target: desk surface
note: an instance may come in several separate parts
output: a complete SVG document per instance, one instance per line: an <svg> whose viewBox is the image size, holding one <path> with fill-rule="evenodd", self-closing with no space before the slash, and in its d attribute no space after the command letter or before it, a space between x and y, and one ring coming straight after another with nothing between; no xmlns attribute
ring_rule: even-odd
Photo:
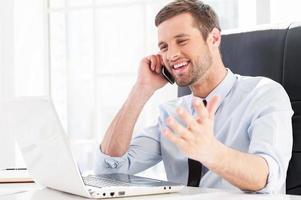
<svg viewBox="0 0 301 200"><path fill-rule="evenodd" d="M170 200L194 199L201 200L228 200L232 199L237 200L275 200L301 200L301 196L287 195L271 195L253 194L237 193L233 193L221 190L200 188L187 187L180 192L176 193L156 195L142 196L122 198L115 198L122 200L155 200L159 199ZM0 200L81 200L86 199L81 197L57 191L39 186L35 184L0 184ZM16 193L12 194L8 194L9 192L12 193L15 188Z"/></svg>

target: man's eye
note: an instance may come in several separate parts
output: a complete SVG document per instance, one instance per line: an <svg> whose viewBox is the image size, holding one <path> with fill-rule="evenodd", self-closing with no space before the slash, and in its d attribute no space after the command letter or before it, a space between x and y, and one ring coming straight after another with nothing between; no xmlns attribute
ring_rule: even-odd
<svg viewBox="0 0 301 200"><path fill-rule="evenodd" d="M162 46L161 48L160 46L160 51L166 51L167 49L167 47L166 46Z"/></svg>
<svg viewBox="0 0 301 200"><path fill-rule="evenodd" d="M187 43L188 40L179 40L178 42L179 44L183 44L183 45Z"/></svg>

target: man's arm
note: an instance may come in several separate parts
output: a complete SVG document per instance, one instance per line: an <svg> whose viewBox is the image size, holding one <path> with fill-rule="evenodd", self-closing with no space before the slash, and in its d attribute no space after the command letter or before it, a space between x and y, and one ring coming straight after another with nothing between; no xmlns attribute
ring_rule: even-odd
<svg viewBox="0 0 301 200"><path fill-rule="evenodd" d="M135 85L129 95L126 101L111 123L101 144L101 148L102 152L108 155L116 157L120 157L127 151L132 137L132 133L136 122L139 115L145 104L151 96L153 94L149 91L145 90L139 85Z"/></svg>
<svg viewBox="0 0 301 200"><path fill-rule="evenodd" d="M208 168L217 174L225 179L232 184L239 188L243 190L250 191L258 191L262 189L266 186L269 170L267 163L264 158L257 155L246 153L241 152L233 149L226 146L221 143L220 142L215 150L216 158L212 159L211 163L207 163Z"/></svg>
<svg viewBox="0 0 301 200"><path fill-rule="evenodd" d="M153 55L143 59L140 64L137 81L136 82L126 101L111 123L109 127L101 144L101 148L102 152L108 155L112 156L117 157L121 156L127 152L132 136L133 130L136 122L145 104L153 94L156 90L164 86L166 82L160 74L161 68L161 60L159 55Z"/></svg>
<svg viewBox="0 0 301 200"><path fill-rule="evenodd" d="M265 187L269 171L267 163L262 157L255 155L241 152L230 148L221 143L214 137L213 130L215 109L218 101L218 97L213 97L205 109L204 105L200 102L194 100L193 105L198 114L196 118L195 118L190 115L183 109L177 108L176 112L187 125L187 127L184 127L177 123L174 119L170 117L167 119L167 123L170 129L163 130L163 133L166 137L177 145L187 157L200 161L203 164L209 169L225 179L242 190L257 191ZM173 132L177 133L176 136Z"/></svg>

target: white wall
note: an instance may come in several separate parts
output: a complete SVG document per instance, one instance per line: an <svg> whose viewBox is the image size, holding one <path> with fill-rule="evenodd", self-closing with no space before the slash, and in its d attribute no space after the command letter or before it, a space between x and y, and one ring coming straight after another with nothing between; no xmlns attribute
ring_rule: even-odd
<svg viewBox="0 0 301 200"><path fill-rule="evenodd" d="M0 3L0 100L17 96L30 96L49 95L48 51L47 8L47 0L1 0ZM23 160L15 143L13 136L7 134L1 127L1 117L0 119L0 168L17 167L24 166Z"/></svg>
<svg viewBox="0 0 301 200"><path fill-rule="evenodd" d="M17 96L28 96L47 95L49 91L48 55L48 51L47 16L47 0L14 0L14 51L14 55L15 61L14 65L15 69L14 78L14 94ZM9 1L11 0L4 0Z"/></svg>
<svg viewBox="0 0 301 200"><path fill-rule="evenodd" d="M13 22L13 10L14 0L1 0L0 3L0 101L5 98L9 98L9 97L13 96L13 92L14 84L13 80L14 62L14 56L13 51L14 53ZM7 135L4 131L0 129L0 169L14 166L15 156L14 138L10 135ZM0 123L1 126L1 120Z"/></svg>
<svg viewBox="0 0 301 200"><path fill-rule="evenodd" d="M271 12L270 11L271 17L271 23L289 23L299 21L301 21L301 14L300 10L301 6L301 1L299 0L290 0L282 1L274 0L270 0Z"/></svg>

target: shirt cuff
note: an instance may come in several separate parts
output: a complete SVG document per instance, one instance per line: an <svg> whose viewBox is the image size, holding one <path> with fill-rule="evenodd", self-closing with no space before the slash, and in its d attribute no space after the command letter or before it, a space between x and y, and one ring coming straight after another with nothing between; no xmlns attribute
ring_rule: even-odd
<svg viewBox="0 0 301 200"><path fill-rule="evenodd" d="M99 147L98 146L95 150L95 155L93 171L95 175L96 174L115 173L118 172L126 162L126 153L124 156L120 157L112 157L103 153Z"/></svg>
<svg viewBox="0 0 301 200"><path fill-rule="evenodd" d="M278 164L277 163L273 158L268 155L264 154L255 154L265 159L266 163L267 161L269 171L266 185L265 187L258 191L256 192L259 193L267 194L271 194L280 193L278 192L282 189L280 188L285 186L285 184L281 182L286 180L279 180L280 178L278 174L279 168Z"/></svg>

